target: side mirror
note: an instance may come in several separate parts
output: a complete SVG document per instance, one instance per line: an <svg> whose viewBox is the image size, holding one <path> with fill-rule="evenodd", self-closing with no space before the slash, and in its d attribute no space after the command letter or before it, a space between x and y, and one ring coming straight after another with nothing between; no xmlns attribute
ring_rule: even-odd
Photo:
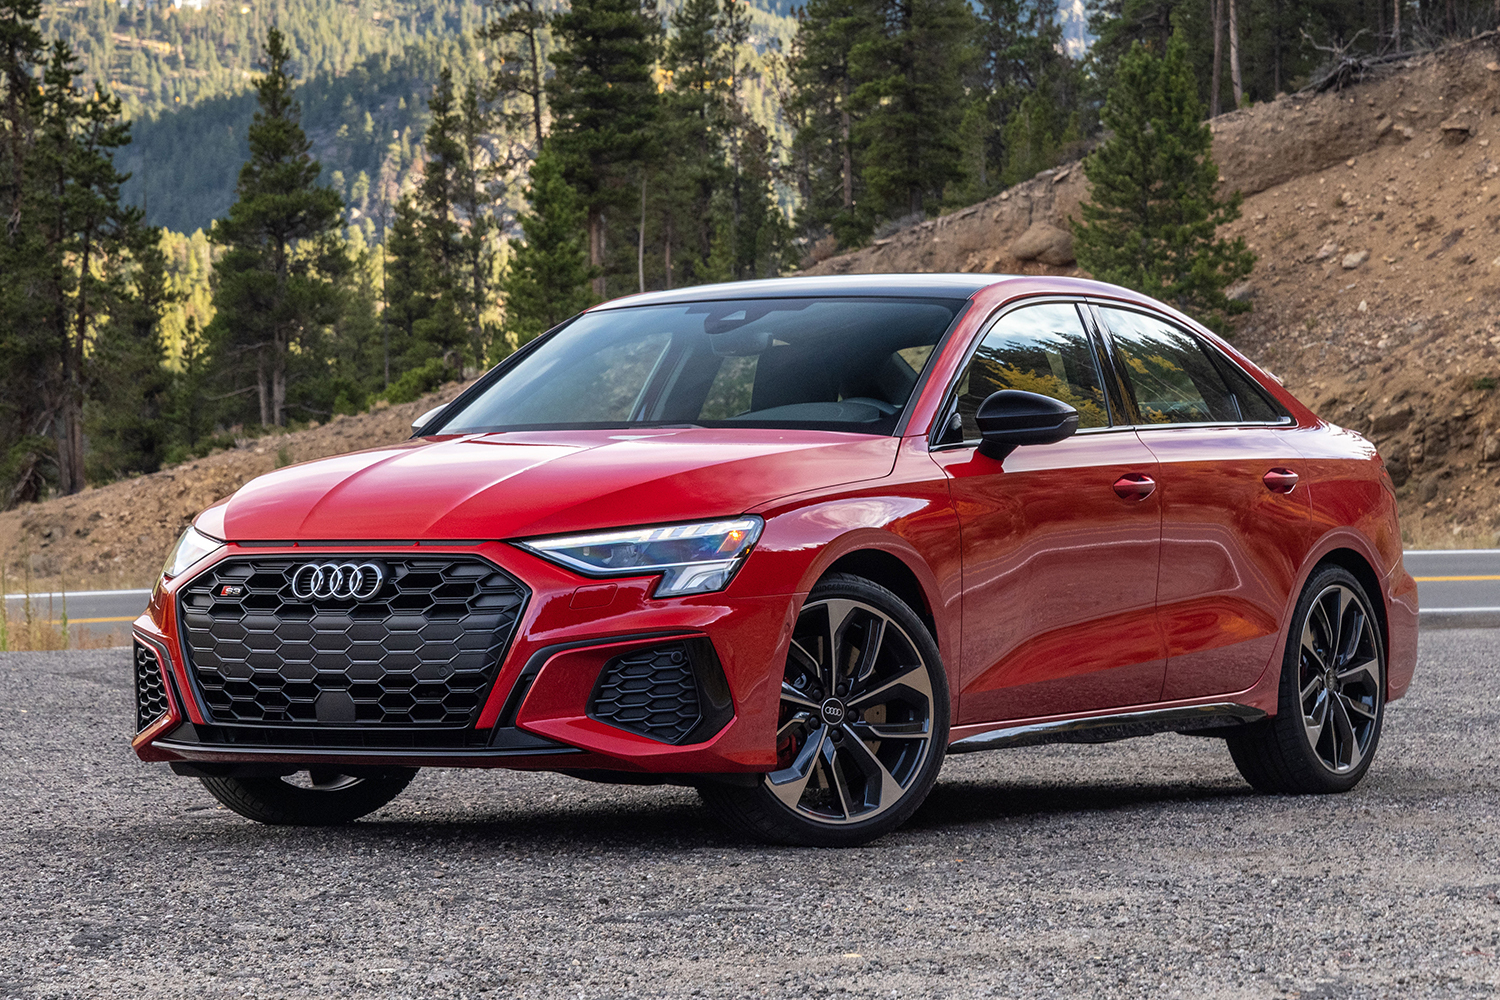
<svg viewBox="0 0 1500 1000"><path fill-rule="evenodd" d="M976 421L982 436L979 453L996 460L1002 460L1018 446L1051 444L1071 436L1078 428L1078 415L1075 407L1054 398L1019 390L1002 390L987 396L976 413Z"/></svg>
<svg viewBox="0 0 1500 1000"><path fill-rule="evenodd" d="M414 434L419 431L434 419L446 408L448 404L443 404L429 410L411 422L411 428Z"/></svg>

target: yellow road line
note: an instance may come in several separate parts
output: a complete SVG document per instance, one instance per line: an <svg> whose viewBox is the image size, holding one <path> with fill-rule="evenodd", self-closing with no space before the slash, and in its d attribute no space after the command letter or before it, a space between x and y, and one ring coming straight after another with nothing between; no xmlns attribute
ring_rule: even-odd
<svg viewBox="0 0 1500 1000"><path fill-rule="evenodd" d="M1466 581L1495 581L1500 580L1500 575L1465 575L1463 576L1429 576L1412 578L1417 582L1443 582Z"/></svg>

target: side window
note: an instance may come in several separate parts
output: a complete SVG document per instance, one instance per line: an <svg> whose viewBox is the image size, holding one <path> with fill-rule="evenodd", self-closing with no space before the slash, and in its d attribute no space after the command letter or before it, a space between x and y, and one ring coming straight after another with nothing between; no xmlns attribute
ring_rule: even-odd
<svg viewBox="0 0 1500 1000"><path fill-rule="evenodd" d="M969 442L980 437L975 415L985 398L997 391L1008 389L1031 391L1067 402L1078 410L1080 428L1109 426L1109 418L1097 356L1074 306L1063 302L1025 307L1005 315L987 332L959 382L956 395L957 409L962 422L962 439Z"/></svg>
<svg viewBox="0 0 1500 1000"><path fill-rule="evenodd" d="M1236 422L1242 419L1235 400L1210 358L1192 336L1172 325L1140 313L1106 307L1101 309L1144 424Z"/></svg>
<svg viewBox="0 0 1500 1000"><path fill-rule="evenodd" d="M1216 355L1217 366L1224 378L1238 407L1241 420L1247 422L1277 423L1285 420L1290 416L1272 399L1235 363L1221 354Z"/></svg>

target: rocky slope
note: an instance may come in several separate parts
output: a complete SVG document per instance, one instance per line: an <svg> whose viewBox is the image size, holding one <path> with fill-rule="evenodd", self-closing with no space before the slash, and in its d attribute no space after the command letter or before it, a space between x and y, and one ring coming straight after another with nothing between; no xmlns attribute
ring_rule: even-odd
<svg viewBox="0 0 1500 1000"><path fill-rule="evenodd" d="M1417 59L1339 93L1289 97L1219 117L1212 124L1224 188L1246 194L1243 216L1228 232L1242 236L1261 257L1250 280L1235 292L1255 304L1233 332L1236 343L1324 416L1374 437L1398 482L1409 545L1440 546L1500 544L1500 251L1500 37L1492 33ZM865 249L810 265L806 274L943 270L1073 274L1065 231L1087 189L1081 170L1071 164L949 216L923 223Z"/></svg>

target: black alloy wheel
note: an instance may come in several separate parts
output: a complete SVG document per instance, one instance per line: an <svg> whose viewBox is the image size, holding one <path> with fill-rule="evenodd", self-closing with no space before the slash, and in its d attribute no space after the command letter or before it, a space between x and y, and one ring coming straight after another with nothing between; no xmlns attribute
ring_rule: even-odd
<svg viewBox="0 0 1500 1000"><path fill-rule="evenodd" d="M1380 628L1363 587L1346 569L1328 566L1312 575L1297 606L1284 657L1277 715L1229 736L1229 749L1242 774L1259 791L1294 794L1337 792L1353 789L1368 769L1379 741L1385 701L1385 657Z"/></svg>
<svg viewBox="0 0 1500 1000"><path fill-rule="evenodd" d="M934 639L909 607L889 591L861 578L836 573L818 584L799 613L783 674L777 740L777 767L752 788L706 784L701 790L705 801L732 827L756 837L777 842L823 846L853 846L869 842L903 823L927 796L941 766L949 731L949 700L945 675Z"/></svg>
<svg viewBox="0 0 1500 1000"><path fill-rule="evenodd" d="M418 768L384 768L351 774L335 766L313 768L285 777L204 777L199 781L226 807L247 818L266 824L309 826L345 824L372 813L390 802L408 786L417 773Z"/></svg>

